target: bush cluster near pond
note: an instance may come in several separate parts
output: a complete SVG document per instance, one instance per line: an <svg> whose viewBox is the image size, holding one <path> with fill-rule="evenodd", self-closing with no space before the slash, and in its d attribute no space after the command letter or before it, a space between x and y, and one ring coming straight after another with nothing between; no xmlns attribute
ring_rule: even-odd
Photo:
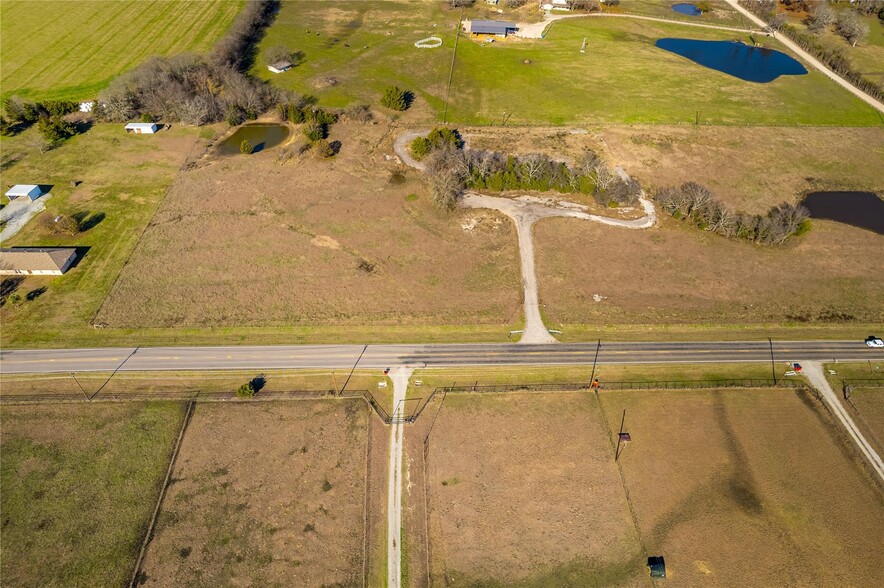
<svg viewBox="0 0 884 588"><path fill-rule="evenodd" d="M4 1L0 5L0 52L4 56L0 83L3 96L17 95L34 99L84 100L93 98L116 76L136 66L151 55L172 55L184 52L204 52L223 35L243 6L243 0L209 0L197 2L172 2L157 0L141 0L137 2L110 2L98 0L20 0Z"/></svg>

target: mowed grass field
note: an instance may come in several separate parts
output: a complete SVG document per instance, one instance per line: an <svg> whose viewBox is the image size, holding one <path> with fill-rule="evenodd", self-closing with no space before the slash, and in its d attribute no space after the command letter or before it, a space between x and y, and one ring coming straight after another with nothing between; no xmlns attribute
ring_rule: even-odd
<svg viewBox="0 0 884 588"><path fill-rule="evenodd" d="M83 0L1 0L0 5L0 51L2 55L2 72L0 82L3 99L14 94L30 99L81 100L94 98L116 76L135 67L151 56L206 51L224 34L243 5L243 0L141 0L134 2L119 2Z"/></svg>
<svg viewBox="0 0 884 588"><path fill-rule="evenodd" d="M250 403L198 403L181 447L154 534L141 569L143 586L361 586L365 534L367 421L374 417L362 400L336 400Z"/></svg>
<svg viewBox="0 0 884 588"><path fill-rule="evenodd" d="M184 413L183 406L177 403L127 403L119 404L3 406L0 412L0 470L0 515L3 521L0 540L3 556L0 568L4 586L122 586L128 583L142 541L155 506Z"/></svg>
<svg viewBox="0 0 884 588"><path fill-rule="evenodd" d="M648 391L577 393L448 394L433 425L428 450L427 495L432 582L448 586L648 586L646 557L660 554L666 558L668 580L681 586L878 585L883 578L873 546L884 540L884 493L820 402L803 390L738 390ZM625 408L624 430L633 438L614 463L615 442ZM410 489L408 503L424 501L419 490ZM415 525L408 540L419 543L420 527ZM411 470L410 480L421 480L421 470Z"/></svg>
<svg viewBox="0 0 884 588"><path fill-rule="evenodd" d="M127 135L120 124L97 124L86 133L72 138L57 149L41 154L28 146L28 136L38 131L32 128L21 135L0 140L3 153L3 179L5 183L35 183L52 185L51 195L46 201L46 210L38 214L13 237L4 241L3 246L55 246L78 247L81 257L75 267L60 277L31 276L18 283L16 278L5 278L25 300L28 293L45 289L36 299L17 305L5 303L0 310L0 318L3 322L2 341L5 346L43 343L57 345L84 331L93 333L92 320L180 167L196 143L198 131L177 125L152 136ZM45 224L57 215L71 215L82 212L91 228L76 235L54 234Z"/></svg>
<svg viewBox="0 0 884 588"><path fill-rule="evenodd" d="M447 120L459 124L499 124L506 118L512 125L560 125L605 122L694 124L698 118L704 124L879 126L883 122L875 111L813 69L804 76L784 76L767 85L748 82L703 67L653 46L662 37L750 41L747 34L626 18L593 17L555 22L544 39L530 40L511 38L484 45L462 34L459 42L450 91ZM442 120L459 13L441 9L438 4L380 1L287 3L261 45L262 50L279 44L303 52L304 62L282 75L269 74L263 64L257 64L254 72L280 86L318 97L321 105L340 106L362 101L377 105L384 87L395 83L416 93L415 112L406 113L406 120L425 122ZM444 40L439 49L416 49L413 43L432 34ZM775 40L764 37L761 42L774 49L781 48ZM588 39L585 53L579 52L584 38Z"/></svg>
<svg viewBox="0 0 884 588"><path fill-rule="evenodd" d="M665 556L668 579L680 586L782 586L786 585L871 586L884 582L877 549L884 539L884 491L823 404L808 392L797 390L715 390L698 392L602 392L599 396L614 437L626 410L624 428L633 440L622 450L619 462L641 536L649 555Z"/></svg>

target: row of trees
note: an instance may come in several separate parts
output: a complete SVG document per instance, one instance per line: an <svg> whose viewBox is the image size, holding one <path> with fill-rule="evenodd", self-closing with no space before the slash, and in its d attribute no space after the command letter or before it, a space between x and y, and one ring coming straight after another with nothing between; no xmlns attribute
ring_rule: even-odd
<svg viewBox="0 0 884 588"><path fill-rule="evenodd" d="M810 33L795 26L787 24L787 17L783 14L778 14L776 10L776 0L741 0L742 5L770 23L771 27L781 32L789 37L800 46L825 64L833 71L861 90L878 99L884 99L884 87L864 77L861 73L854 69L849 59L842 48L827 46L820 41L817 35Z"/></svg>
<svg viewBox="0 0 884 588"><path fill-rule="evenodd" d="M658 190L655 195L655 199L664 211L678 219L689 220L701 228L729 238L739 238L762 244L775 245L784 243L790 236L802 234L810 229L809 212L804 206L784 203L771 209L766 216L736 213L727 207L706 187L693 182L688 182L676 187L668 187Z"/></svg>
<svg viewBox="0 0 884 588"><path fill-rule="evenodd" d="M570 166L563 162L554 160L544 154L535 153L519 156L508 156L494 151L462 150L463 142L455 129L434 129L426 139L412 143L412 151L417 144L419 153L427 147L426 166L433 202L441 208L452 208L465 189L499 191L515 190L592 194L599 203L608 206L631 205L637 202L642 192L639 182L620 175L613 170L595 153L587 151L576 166Z"/></svg>
<svg viewBox="0 0 884 588"><path fill-rule="evenodd" d="M15 135L36 123L39 134L34 146L42 153L53 148L65 140L77 134L78 130L77 124L64 118L68 114L78 110L78 103L69 101L53 101L33 102L24 100L17 97L10 97L4 101L3 106L5 115L0 118L0 134L7 136Z"/></svg>
<svg viewBox="0 0 884 588"><path fill-rule="evenodd" d="M270 24L279 5L278 0L249 0L225 37L218 42L212 52L205 57L187 54L170 57L154 57L132 71L116 79L100 94L96 115L105 120L114 121L125 121L147 114L159 119L193 125L200 125L225 119L234 124L256 118L280 99L282 92L247 75L255 56L256 46L266 26Z"/></svg>

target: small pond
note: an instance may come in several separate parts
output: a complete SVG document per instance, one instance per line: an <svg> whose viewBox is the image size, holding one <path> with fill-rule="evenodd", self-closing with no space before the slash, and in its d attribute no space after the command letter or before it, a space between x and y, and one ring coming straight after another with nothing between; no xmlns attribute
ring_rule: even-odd
<svg viewBox="0 0 884 588"><path fill-rule="evenodd" d="M879 234L884 234L884 202L873 192L813 192L806 195L802 203L810 212L811 218L831 220L857 227L867 229Z"/></svg>
<svg viewBox="0 0 884 588"><path fill-rule="evenodd" d="M673 10L681 14L691 16L699 16L703 13L694 4L686 3L679 3L672 6Z"/></svg>
<svg viewBox="0 0 884 588"><path fill-rule="evenodd" d="M253 148L253 153L272 148L281 144L290 136L290 130L288 126L277 124L267 124L256 123L243 125L230 136L218 145L218 154L225 155L240 154L240 144L247 139Z"/></svg>
<svg viewBox="0 0 884 588"><path fill-rule="evenodd" d="M769 83L783 75L803 75L808 73L801 63L786 54L776 50L752 47L740 42L732 41L710 41L675 38L663 38L654 43L657 47L689 59L700 65L720 71L743 80L760 83Z"/></svg>

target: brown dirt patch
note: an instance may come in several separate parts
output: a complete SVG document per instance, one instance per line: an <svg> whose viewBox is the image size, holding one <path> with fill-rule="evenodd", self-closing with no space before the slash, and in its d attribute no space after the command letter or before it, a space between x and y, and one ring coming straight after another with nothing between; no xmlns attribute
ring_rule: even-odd
<svg viewBox="0 0 884 588"><path fill-rule="evenodd" d="M602 403L610 421L618 421L626 408L626 428L633 438L619 459L642 536L649 552L666 556L668 577L682 586L738 585L745 586L825 585L880 585L884 580L875 549L884 539L884 494L819 401L803 391L771 390L734 390L693 392L602 392Z"/></svg>
<svg viewBox="0 0 884 588"><path fill-rule="evenodd" d="M218 325L257 326L304 324L510 324L518 319L519 274L515 232L511 223L485 223L470 232L461 229L461 219L475 215L474 211L441 212L433 208L419 175L392 160L392 137L386 125L334 124L330 139L344 142L340 154L332 160L318 160L309 153L281 165L273 151L247 157L235 156L180 173L162 207L152 221L97 318L113 327L146 327ZM411 192L420 195L417 201L405 200Z"/></svg>
<svg viewBox="0 0 884 588"><path fill-rule="evenodd" d="M538 223L534 228L541 305L549 326L565 324L723 324L764 323L819 324L884 321L884 311L879 294L884 288L884 237L832 222L816 221L811 232L781 247L762 247L713 235L671 219L663 219L659 227L644 231L632 231L569 219L552 219ZM594 302L594 293L605 298Z"/></svg>
<svg viewBox="0 0 884 588"><path fill-rule="evenodd" d="M429 528L433 585L466 586L481 582L545 586L587 585L588 581L622 585L640 584L643 571L640 552L599 408L593 395L576 394L522 394L478 396L448 395L431 432L428 461ZM409 503L422 501L418 491L409 491ZM418 469L410 473L411 482L419 483ZM421 463L419 456L409 456L409 464Z"/></svg>
<svg viewBox="0 0 884 588"><path fill-rule="evenodd" d="M367 409L362 401L342 400L239 404L199 404L189 425L155 531L142 568L147 577L146 586L174 585L207 586L229 585L278 586L360 585L363 573Z"/></svg>

